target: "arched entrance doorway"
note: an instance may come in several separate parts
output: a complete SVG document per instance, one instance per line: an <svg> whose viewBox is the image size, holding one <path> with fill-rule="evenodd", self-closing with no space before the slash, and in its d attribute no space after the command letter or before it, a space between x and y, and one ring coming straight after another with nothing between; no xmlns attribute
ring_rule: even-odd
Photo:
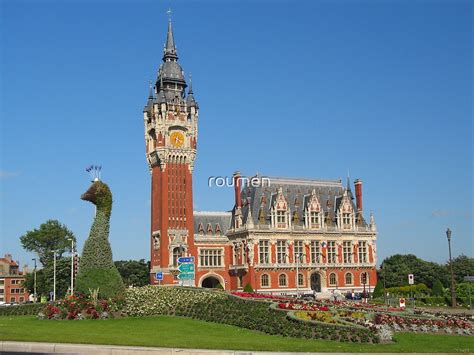
<svg viewBox="0 0 474 355"><path fill-rule="evenodd" d="M316 272L311 275L310 284L311 282L311 289L316 292L321 292L321 275L318 273Z"/></svg>
<svg viewBox="0 0 474 355"><path fill-rule="evenodd" d="M205 288L213 288L222 287L219 280L215 277L211 276L209 276L202 280L202 287Z"/></svg>

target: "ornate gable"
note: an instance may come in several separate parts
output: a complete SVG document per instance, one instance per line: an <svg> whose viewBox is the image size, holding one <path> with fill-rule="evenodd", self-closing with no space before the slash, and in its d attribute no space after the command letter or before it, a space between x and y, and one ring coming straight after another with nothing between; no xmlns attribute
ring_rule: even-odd
<svg viewBox="0 0 474 355"><path fill-rule="evenodd" d="M307 210L316 212L320 212L321 210L321 206L315 190L313 189L310 197L306 206Z"/></svg>
<svg viewBox="0 0 474 355"><path fill-rule="evenodd" d="M283 193L283 189L280 187L277 194L276 199L273 206L275 210L285 210L285 212L288 208L288 205Z"/></svg>

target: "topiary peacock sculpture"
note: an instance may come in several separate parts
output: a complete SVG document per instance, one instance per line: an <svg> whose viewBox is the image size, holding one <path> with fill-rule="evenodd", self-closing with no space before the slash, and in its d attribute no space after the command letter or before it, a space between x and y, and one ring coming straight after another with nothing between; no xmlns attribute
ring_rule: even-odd
<svg viewBox="0 0 474 355"><path fill-rule="evenodd" d="M109 298L118 294L123 291L124 285L121 277L113 261L111 247L108 239L112 204L112 194L108 186L97 178L95 178L88 190L81 197L81 199L93 203L96 207L96 214L90 232L88 239L85 241L76 282L76 287L77 291L87 294L91 290L95 290L99 289L100 298Z"/></svg>

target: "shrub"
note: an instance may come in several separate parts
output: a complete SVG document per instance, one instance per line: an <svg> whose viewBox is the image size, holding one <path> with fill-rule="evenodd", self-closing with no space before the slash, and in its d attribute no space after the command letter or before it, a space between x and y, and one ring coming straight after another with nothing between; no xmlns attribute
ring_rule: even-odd
<svg viewBox="0 0 474 355"><path fill-rule="evenodd" d="M247 283L244 288L244 292L253 293L254 291L252 287L249 283Z"/></svg>
<svg viewBox="0 0 474 355"><path fill-rule="evenodd" d="M30 315L35 315L42 310L45 306L45 304L37 303L30 303L28 304L23 304L10 306L6 306L0 307L0 316L9 316Z"/></svg>
<svg viewBox="0 0 474 355"><path fill-rule="evenodd" d="M436 297L439 297L444 296L444 288L440 280L438 279L434 282L432 290L432 295Z"/></svg>
<svg viewBox="0 0 474 355"><path fill-rule="evenodd" d="M378 280L378 281L375 288L374 287L373 296L375 298L382 297L384 293L384 290L382 281Z"/></svg>

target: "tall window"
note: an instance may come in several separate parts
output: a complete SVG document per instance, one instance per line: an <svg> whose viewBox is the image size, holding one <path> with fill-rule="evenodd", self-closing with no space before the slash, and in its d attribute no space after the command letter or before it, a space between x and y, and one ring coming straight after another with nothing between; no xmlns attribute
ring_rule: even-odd
<svg viewBox="0 0 474 355"><path fill-rule="evenodd" d="M263 264L268 263L269 263L269 241L267 240L260 240L259 243L259 263Z"/></svg>
<svg viewBox="0 0 474 355"><path fill-rule="evenodd" d="M303 261L303 249L304 251L303 245L303 241L295 241L294 243L294 247L293 249L294 253L293 258L294 256L294 262L297 262L302 263Z"/></svg>
<svg viewBox="0 0 474 355"><path fill-rule="evenodd" d="M311 228L319 228L320 226L320 213L316 211L311 211L310 214L310 222Z"/></svg>
<svg viewBox="0 0 474 355"><path fill-rule="evenodd" d="M359 263L366 263L367 261L367 245L366 241L359 241L358 254Z"/></svg>
<svg viewBox="0 0 474 355"><path fill-rule="evenodd" d="M261 287L268 287L270 286L269 279L269 275L267 274L263 274L261 277Z"/></svg>
<svg viewBox="0 0 474 355"><path fill-rule="evenodd" d="M199 254L200 266L215 267L223 266L222 265L222 249L200 249Z"/></svg>
<svg viewBox="0 0 474 355"><path fill-rule="evenodd" d="M287 275L285 274L280 274L279 277L279 285L280 287L284 287L287 286Z"/></svg>
<svg viewBox="0 0 474 355"><path fill-rule="evenodd" d="M351 220L350 213L343 213L342 216L343 228L345 229L349 229L351 226Z"/></svg>
<svg viewBox="0 0 474 355"><path fill-rule="evenodd" d="M350 241L344 241L343 244L343 259L344 263L351 263L352 261L352 246Z"/></svg>
<svg viewBox="0 0 474 355"><path fill-rule="evenodd" d="M346 273L345 276L345 284L348 285L352 285L353 283L353 277L352 273Z"/></svg>
<svg viewBox="0 0 474 355"><path fill-rule="evenodd" d="M335 273L331 273L329 276L329 285L332 286L336 286L337 283L336 279L336 275Z"/></svg>
<svg viewBox="0 0 474 355"><path fill-rule="evenodd" d="M336 263L336 245L335 241L329 241L327 244L327 251L328 259L328 263Z"/></svg>
<svg viewBox="0 0 474 355"><path fill-rule="evenodd" d="M319 263L321 259L319 258L321 257L320 250L320 245L319 241L311 241L311 263Z"/></svg>
<svg viewBox="0 0 474 355"><path fill-rule="evenodd" d="M177 267L178 265L178 257L179 259L182 255L182 248L180 247L177 247L173 248L173 266Z"/></svg>
<svg viewBox="0 0 474 355"><path fill-rule="evenodd" d="M277 263L286 263L286 242L283 240L278 240L277 243Z"/></svg>
<svg viewBox="0 0 474 355"><path fill-rule="evenodd" d="M299 273L298 276L298 286L304 286L304 278L303 274Z"/></svg>
<svg viewBox="0 0 474 355"><path fill-rule="evenodd" d="M286 210L277 210L276 212L277 224L277 228L287 228Z"/></svg>

